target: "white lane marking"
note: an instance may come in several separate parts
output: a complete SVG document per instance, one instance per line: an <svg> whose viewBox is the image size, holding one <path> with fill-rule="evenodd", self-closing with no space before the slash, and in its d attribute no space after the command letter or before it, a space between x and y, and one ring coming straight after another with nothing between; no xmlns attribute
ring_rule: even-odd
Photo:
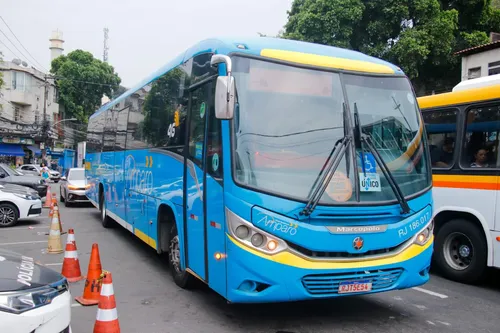
<svg viewBox="0 0 500 333"><path fill-rule="evenodd" d="M431 321L427 320L426 321L427 323L431 325L436 326L436 324Z"/></svg>
<svg viewBox="0 0 500 333"><path fill-rule="evenodd" d="M27 226L19 227L14 227L6 229L3 229L2 232L7 231L27 230L38 229L45 229L51 226L48 224L45 226L30 227L32 226L25 227Z"/></svg>
<svg viewBox="0 0 500 333"><path fill-rule="evenodd" d="M394 296L393 298L396 300L400 301L404 300L399 296Z"/></svg>
<svg viewBox="0 0 500 333"><path fill-rule="evenodd" d="M411 289L424 293L444 299L448 298L448 296L446 295L435 292L425 289L417 287L414 287Z"/></svg>
<svg viewBox="0 0 500 333"><path fill-rule="evenodd" d="M446 326L451 326L451 324L446 322L438 321L437 322Z"/></svg>
<svg viewBox="0 0 500 333"><path fill-rule="evenodd" d="M75 303L71 304L71 307L81 307L82 305L78 303Z"/></svg>
<svg viewBox="0 0 500 333"><path fill-rule="evenodd" d="M412 305L421 310L423 310L427 309L427 307L422 305L421 305L414 304Z"/></svg>
<svg viewBox="0 0 500 333"><path fill-rule="evenodd" d="M48 263L50 264L45 264L45 266L56 266L64 264L62 263Z"/></svg>
<svg viewBox="0 0 500 333"><path fill-rule="evenodd" d="M44 240L46 241L36 241L20 242L3 243L0 243L0 246L9 245L27 244L38 243L45 243L48 241Z"/></svg>

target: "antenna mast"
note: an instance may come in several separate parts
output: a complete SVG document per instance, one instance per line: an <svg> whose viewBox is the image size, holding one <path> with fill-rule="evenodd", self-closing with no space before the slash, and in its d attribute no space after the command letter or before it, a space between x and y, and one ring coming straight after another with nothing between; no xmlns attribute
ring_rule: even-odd
<svg viewBox="0 0 500 333"><path fill-rule="evenodd" d="M103 61L107 63L108 61L108 52L109 48L108 41L109 37L108 36L109 30L106 26L104 29L104 42L103 57Z"/></svg>

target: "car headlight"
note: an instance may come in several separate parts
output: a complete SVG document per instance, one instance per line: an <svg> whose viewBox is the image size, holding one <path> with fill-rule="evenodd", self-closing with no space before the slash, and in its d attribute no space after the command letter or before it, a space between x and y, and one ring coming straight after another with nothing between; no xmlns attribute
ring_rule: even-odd
<svg viewBox="0 0 500 333"><path fill-rule="evenodd" d="M245 220L226 208L226 218L227 220L229 233L238 241L256 250L269 254L275 254L288 248L286 242L277 237L257 228L250 222Z"/></svg>
<svg viewBox="0 0 500 333"><path fill-rule="evenodd" d="M15 313L20 313L31 310L35 308L43 306L51 303L54 298L59 295L58 291L56 289L49 287L44 287L44 288L32 290L28 290L20 292L10 292L0 293L0 311Z"/></svg>
<svg viewBox="0 0 500 333"><path fill-rule="evenodd" d="M30 195L32 194L28 194L12 193L15 195L21 198L28 200L35 200L39 198L38 196Z"/></svg>
<svg viewBox="0 0 500 333"><path fill-rule="evenodd" d="M414 243L422 246L426 244L429 241L433 234L434 222L432 219L422 230L415 235Z"/></svg>

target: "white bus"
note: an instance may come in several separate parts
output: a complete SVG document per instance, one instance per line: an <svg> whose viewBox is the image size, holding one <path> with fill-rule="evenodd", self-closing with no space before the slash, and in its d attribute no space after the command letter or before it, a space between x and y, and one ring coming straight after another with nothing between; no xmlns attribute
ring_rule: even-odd
<svg viewBox="0 0 500 333"><path fill-rule="evenodd" d="M418 99L423 115L429 142L433 169L433 188L435 231L435 249L433 261L442 274L452 280L469 283L477 282L482 278L487 267L500 268L500 91L500 75L495 75L497 81L493 78L472 80L460 85L453 92L423 97Z"/></svg>

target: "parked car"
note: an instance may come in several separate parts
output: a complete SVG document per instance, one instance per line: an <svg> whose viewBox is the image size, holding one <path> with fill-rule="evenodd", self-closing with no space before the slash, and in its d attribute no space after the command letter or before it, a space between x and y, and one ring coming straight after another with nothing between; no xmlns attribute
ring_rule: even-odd
<svg viewBox="0 0 500 333"><path fill-rule="evenodd" d="M42 178L37 176L28 176L24 175L16 170L11 169L7 164L1 163L0 166L0 184L8 183L20 185L24 186L29 187L37 191L39 196L43 199L46 195L48 186Z"/></svg>
<svg viewBox="0 0 500 333"><path fill-rule="evenodd" d="M86 191L89 187L86 181L84 168L69 168L63 177L61 177L60 194L60 202L64 202L66 207L73 203L82 202L90 202L86 195Z"/></svg>
<svg viewBox="0 0 500 333"><path fill-rule="evenodd" d="M41 168L39 165L33 164L24 164L17 168L16 170L24 174L35 174L39 176L41 176ZM52 170L49 169L49 175L50 173L49 179L55 182L55 183L59 182L60 178L60 174L58 171Z"/></svg>
<svg viewBox="0 0 500 333"><path fill-rule="evenodd" d="M16 333L39 332L55 332L66 333L70 332L71 310L71 295L67 280L61 275L53 270L38 264L30 257L6 250L0 248L0 327L2 332Z"/></svg>
<svg viewBox="0 0 500 333"><path fill-rule="evenodd" d="M37 192L30 188L12 184L0 185L0 227L8 227L13 226L17 223L19 219L22 219L41 216L42 210L42 204L41 199Z"/></svg>

